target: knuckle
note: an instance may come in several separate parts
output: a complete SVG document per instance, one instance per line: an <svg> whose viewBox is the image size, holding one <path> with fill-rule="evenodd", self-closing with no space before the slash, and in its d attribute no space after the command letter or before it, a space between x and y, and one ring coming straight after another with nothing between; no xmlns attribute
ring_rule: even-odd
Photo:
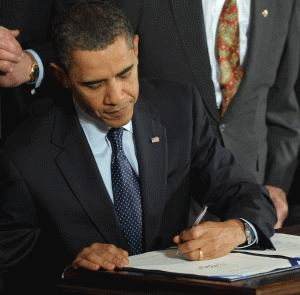
<svg viewBox="0 0 300 295"><path fill-rule="evenodd" d="M191 232L191 239L193 239L193 240L198 238L198 236L197 232Z"/></svg>
<svg viewBox="0 0 300 295"><path fill-rule="evenodd" d="M84 248L78 255L77 257L85 257L87 255L89 255L87 254L91 251L90 250L89 248Z"/></svg>
<svg viewBox="0 0 300 295"><path fill-rule="evenodd" d="M90 245L91 246L87 248L90 248L92 250L98 250L100 248L100 244L98 243L94 243Z"/></svg>
<svg viewBox="0 0 300 295"><path fill-rule="evenodd" d="M194 229L193 227L190 231L190 238L193 239L197 239L199 235L198 230L196 227Z"/></svg>
<svg viewBox="0 0 300 295"><path fill-rule="evenodd" d="M6 73L6 72L10 72L13 68L11 63L5 60L1 60L0 63L0 71Z"/></svg>
<svg viewBox="0 0 300 295"><path fill-rule="evenodd" d="M106 249L108 251L111 253L114 253L117 249L117 247L115 245L111 244L107 244Z"/></svg>
<svg viewBox="0 0 300 295"><path fill-rule="evenodd" d="M95 243L93 244L89 245L91 246L86 247L83 249L81 251L77 256L77 260L79 258L86 258L90 256L97 248L97 244Z"/></svg>

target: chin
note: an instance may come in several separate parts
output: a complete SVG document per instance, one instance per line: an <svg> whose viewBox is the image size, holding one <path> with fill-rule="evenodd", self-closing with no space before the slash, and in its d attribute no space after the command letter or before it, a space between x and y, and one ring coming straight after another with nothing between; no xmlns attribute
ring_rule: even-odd
<svg viewBox="0 0 300 295"><path fill-rule="evenodd" d="M109 121L105 122L107 125L113 128L119 128L127 124L130 120L130 119L126 120L114 121Z"/></svg>

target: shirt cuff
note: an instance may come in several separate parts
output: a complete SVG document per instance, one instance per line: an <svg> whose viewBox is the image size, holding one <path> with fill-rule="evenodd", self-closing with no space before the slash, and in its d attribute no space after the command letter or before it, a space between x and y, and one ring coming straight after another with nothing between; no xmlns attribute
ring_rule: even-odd
<svg viewBox="0 0 300 295"><path fill-rule="evenodd" d="M34 84L35 84L35 88L38 88L41 84L44 77L44 69L42 61L38 54L33 50L31 49L27 49L29 50L25 50L25 51L30 53L33 56L37 63L39 68L39 74L37 80Z"/></svg>
<svg viewBox="0 0 300 295"><path fill-rule="evenodd" d="M254 238L250 243L247 241L243 244L239 246L235 247L238 249L242 249L250 247L253 245L258 243L258 235L256 230L252 223L251 223L248 221L242 218L240 218L240 220L250 226L249 227L249 228L251 232L251 236L255 237Z"/></svg>

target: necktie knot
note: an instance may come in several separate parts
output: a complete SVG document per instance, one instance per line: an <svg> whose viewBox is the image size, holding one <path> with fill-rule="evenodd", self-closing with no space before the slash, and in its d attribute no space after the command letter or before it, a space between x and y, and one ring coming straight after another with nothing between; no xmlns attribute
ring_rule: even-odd
<svg viewBox="0 0 300 295"><path fill-rule="evenodd" d="M123 132L123 128L111 128L108 133L107 136L112 146L113 152L115 152L119 151L123 149L122 140Z"/></svg>

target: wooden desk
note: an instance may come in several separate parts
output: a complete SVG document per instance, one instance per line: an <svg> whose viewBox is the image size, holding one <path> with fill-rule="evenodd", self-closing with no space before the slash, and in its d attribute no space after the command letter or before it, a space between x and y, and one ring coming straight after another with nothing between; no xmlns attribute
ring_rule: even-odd
<svg viewBox="0 0 300 295"><path fill-rule="evenodd" d="M280 294L284 295L293 294L300 294L300 270L293 270L278 274L268 275L236 282L226 282L214 281L206 279L197 279L180 277L175 275L171 277L158 274L140 273L131 273L126 271L112 272L94 272L83 270L77 270L72 278L68 279L58 286L59 294L85 294L118 295L151 295L165 295L212 294L216 294L220 295L227 294L233 295L250 294L269 295ZM300 226L293 226L279 231L282 232L300 235Z"/></svg>

